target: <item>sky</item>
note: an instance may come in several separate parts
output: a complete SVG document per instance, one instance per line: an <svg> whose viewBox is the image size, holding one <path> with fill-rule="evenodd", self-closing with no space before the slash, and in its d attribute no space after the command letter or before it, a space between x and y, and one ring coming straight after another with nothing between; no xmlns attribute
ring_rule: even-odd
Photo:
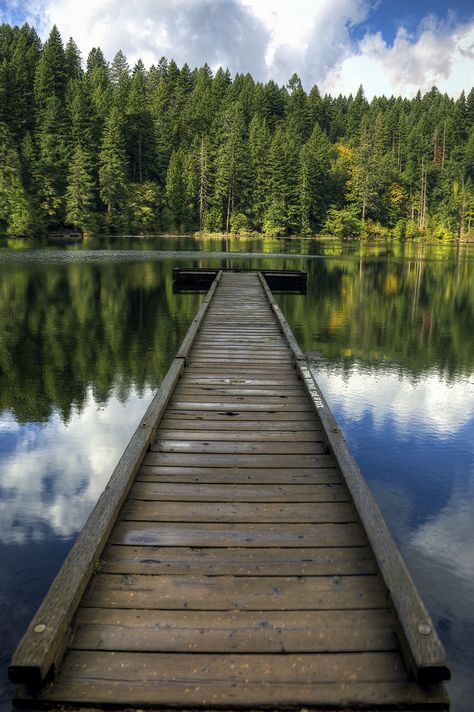
<svg viewBox="0 0 474 712"><path fill-rule="evenodd" d="M0 0L0 22L33 24L45 40L53 24L57 25L64 40L73 35L85 59L92 46L100 46L109 61L119 48L126 54L131 67L140 57L148 67L162 56L175 59L179 66L186 62L192 68L207 62L214 71L220 66L228 67L231 73L248 72L258 81L272 79L284 85L295 71L308 91L316 83L322 93L341 94L355 93L361 83L368 97L385 94L412 97L418 90L427 91L433 86L455 97L472 88L474 73L474 0L114 0Z"/></svg>

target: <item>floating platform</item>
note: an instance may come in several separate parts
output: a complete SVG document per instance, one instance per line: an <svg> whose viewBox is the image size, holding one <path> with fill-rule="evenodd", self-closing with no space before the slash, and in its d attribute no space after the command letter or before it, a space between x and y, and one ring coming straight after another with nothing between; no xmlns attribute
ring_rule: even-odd
<svg viewBox="0 0 474 712"><path fill-rule="evenodd" d="M30 709L119 708L243 709L382 710L448 710L449 702L443 682L450 677L444 650L394 541L262 273L218 272L155 398L142 419L97 504L13 656L8 675L19 684L13 704Z"/></svg>
<svg viewBox="0 0 474 712"><path fill-rule="evenodd" d="M223 270L208 268L173 268L173 292L207 291L219 272L245 273L260 272L271 290L275 292L306 293L307 281L307 273L303 270L278 270L274 269L264 270L249 270L229 268Z"/></svg>

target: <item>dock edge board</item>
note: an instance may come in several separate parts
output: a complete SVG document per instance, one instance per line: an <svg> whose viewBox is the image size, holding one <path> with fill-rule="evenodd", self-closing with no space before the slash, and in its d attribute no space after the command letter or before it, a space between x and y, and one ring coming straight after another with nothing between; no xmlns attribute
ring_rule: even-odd
<svg viewBox="0 0 474 712"><path fill-rule="evenodd" d="M335 458L348 487L376 559L379 570L386 586L399 623L398 639L406 666L420 684L430 684L450 679L451 675L444 648L404 561L393 539L365 478L353 456L341 431L314 377L307 360L298 344L288 323L274 298L262 273L259 273L260 280L293 354L295 366L306 388L320 419L327 446Z"/></svg>
<svg viewBox="0 0 474 712"><path fill-rule="evenodd" d="M10 682L34 686L39 685L47 679L53 677L64 655L71 633L71 623L79 602L97 565L102 552L145 453L154 439L159 422L185 366L186 359L222 274L218 271L189 329L158 390L132 436L101 495L18 645L13 655L8 671Z"/></svg>

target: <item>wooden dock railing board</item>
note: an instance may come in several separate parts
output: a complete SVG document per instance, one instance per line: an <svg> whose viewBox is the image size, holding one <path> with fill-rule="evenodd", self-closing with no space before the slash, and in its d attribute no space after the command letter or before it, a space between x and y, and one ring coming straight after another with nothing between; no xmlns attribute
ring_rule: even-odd
<svg viewBox="0 0 474 712"><path fill-rule="evenodd" d="M374 531L364 520L374 512L361 501L363 490L352 470L348 489L345 478L346 456L333 420L328 420L327 407L312 379L299 347L264 280L256 274L219 273L179 351L180 368L157 419L147 452L137 458L121 509L110 527L99 565L77 598L71 637L66 636L67 653L60 667L54 654L55 678L36 688L19 688L15 701L18 706L33 706L198 707L317 707L397 709L448 709L448 699L441 681L447 669L434 633L427 648L401 630L419 621L420 608L412 605L412 592L402 569L402 592L397 591L398 562L389 546L374 541ZM14 659L13 677L19 679L31 629ZM404 655L416 673L423 669L418 682L405 670ZM401 599L415 614L407 623ZM376 520L376 535L390 536ZM388 575L390 592L380 572Z"/></svg>

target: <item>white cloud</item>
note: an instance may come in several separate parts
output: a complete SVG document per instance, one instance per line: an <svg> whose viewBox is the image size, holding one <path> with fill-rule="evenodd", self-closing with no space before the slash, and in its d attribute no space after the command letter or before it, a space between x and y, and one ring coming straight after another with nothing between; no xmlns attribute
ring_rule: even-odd
<svg viewBox="0 0 474 712"><path fill-rule="evenodd" d="M409 34L404 28L400 26L392 46L387 44L380 33L367 34L349 54L333 66L322 83L322 88L329 93L354 93L362 83L369 99L375 95L401 95L413 97L419 89L424 92L435 86L441 91L456 96L463 90L470 90L474 73L474 21L464 25L454 25L452 20L445 24L430 16L421 23L416 37Z"/></svg>
<svg viewBox="0 0 474 712"><path fill-rule="evenodd" d="M2 458L0 477L2 496L0 500L0 543L22 543L28 540L40 541L52 529L57 536L68 537L79 531L104 488L135 427L153 396L148 389L141 398L133 390L124 404L113 395L105 407L99 407L89 391L82 413L74 413L66 426L58 415L53 415L45 426L38 429L16 424L16 449ZM11 420L1 417L6 429Z"/></svg>

